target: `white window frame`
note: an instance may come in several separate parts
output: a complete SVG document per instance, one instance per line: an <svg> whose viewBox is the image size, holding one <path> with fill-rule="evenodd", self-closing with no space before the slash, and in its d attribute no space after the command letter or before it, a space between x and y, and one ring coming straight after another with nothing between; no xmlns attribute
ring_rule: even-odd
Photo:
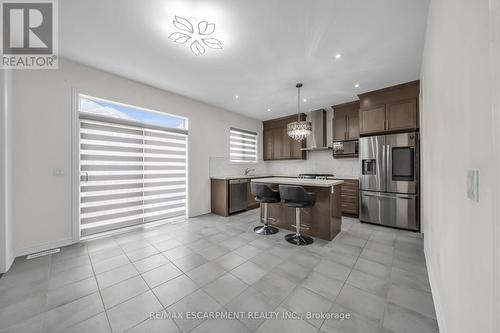
<svg viewBox="0 0 500 333"><path fill-rule="evenodd" d="M189 172L190 168L189 159L189 118L171 114L165 112L157 111L125 103L117 102L112 98L106 98L96 97L96 94L85 93L76 88L72 88L72 165L71 169L72 173L71 178L72 198L71 203L72 209L72 221L71 225L72 233L72 241L74 243L89 239L103 237L110 235L121 233L138 228L146 228L165 223L165 221L156 221L145 224L133 226L115 230L104 232L95 236L81 237L80 222L80 125L79 106L80 97L86 97L92 99L124 106L148 112L171 116L184 119L186 128L181 131L187 131L186 152L187 150L186 161L186 217L189 217ZM153 127L155 125L147 125Z"/></svg>
<svg viewBox="0 0 500 333"><path fill-rule="evenodd" d="M236 127L231 126L229 129L228 134L228 155L229 163L232 164L244 165L246 164L253 165L258 163L259 149L258 150L259 144L259 136L257 132L252 131ZM255 161L239 160L232 160L231 157L231 131L233 130L243 132L251 135L255 135Z"/></svg>

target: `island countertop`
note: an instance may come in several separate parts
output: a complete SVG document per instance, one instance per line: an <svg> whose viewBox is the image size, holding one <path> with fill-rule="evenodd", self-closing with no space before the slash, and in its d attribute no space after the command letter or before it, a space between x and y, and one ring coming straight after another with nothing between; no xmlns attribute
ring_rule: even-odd
<svg viewBox="0 0 500 333"><path fill-rule="evenodd" d="M271 177L269 178L264 178L252 179L251 182L255 182L271 184L292 185L304 186L323 187L330 187L342 184L345 181L334 179L311 179L293 178Z"/></svg>

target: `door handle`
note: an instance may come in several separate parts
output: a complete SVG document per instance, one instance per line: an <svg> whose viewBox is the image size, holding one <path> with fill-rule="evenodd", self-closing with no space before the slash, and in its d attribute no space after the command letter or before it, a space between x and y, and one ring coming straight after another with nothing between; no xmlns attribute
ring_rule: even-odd
<svg viewBox="0 0 500 333"><path fill-rule="evenodd" d="M397 196L390 196L379 194L380 195L369 194L363 193L362 196L373 197L379 198L392 199L398 199L409 200L413 199L411 197Z"/></svg>

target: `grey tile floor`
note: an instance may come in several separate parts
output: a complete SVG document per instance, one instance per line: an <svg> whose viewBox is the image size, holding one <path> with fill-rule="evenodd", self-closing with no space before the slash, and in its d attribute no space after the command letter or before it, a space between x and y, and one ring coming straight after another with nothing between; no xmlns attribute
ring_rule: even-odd
<svg viewBox="0 0 500 333"><path fill-rule="evenodd" d="M354 332L413 333L438 332L423 252L423 240L420 234L359 223L356 219L343 218L342 231L331 243L316 239L313 245L298 248L283 241L286 229L272 236L259 236L252 232L258 221L257 209L227 218L214 215L206 215L178 223L149 228L82 243L63 248L60 253L31 260L17 258L9 272L0 279L0 332L269 332ZM206 312L211 312L240 314L237 319L204 318ZM349 319L324 318L335 314L349 316ZM200 311L200 317L186 318L188 313ZM172 313L179 313L183 317L167 318ZM263 318L273 314L277 312L277 318ZM157 319L151 318L151 312L156 313ZM294 318L285 320L285 314Z"/></svg>

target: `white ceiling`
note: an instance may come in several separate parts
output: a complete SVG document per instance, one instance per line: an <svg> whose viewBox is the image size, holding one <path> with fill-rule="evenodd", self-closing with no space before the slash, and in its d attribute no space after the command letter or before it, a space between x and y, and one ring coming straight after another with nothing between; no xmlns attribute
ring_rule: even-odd
<svg viewBox="0 0 500 333"><path fill-rule="evenodd" d="M428 0L174 0L59 0L60 34L60 55L76 61L258 119L268 119L296 112L296 81L304 82L302 94L308 101L302 104L304 112L354 100L357 94L417 79L419 75L424 41ZM214 36L222 42L223 50L208 49L206 55L194 56L188 46L174 43L167 36L178 30L171 24L176 14L196 22L206 20L216 24ZM334 60L337 52L344 54L342 59ZM358 89L354 88L355 83L361 84Z"/></svg>

